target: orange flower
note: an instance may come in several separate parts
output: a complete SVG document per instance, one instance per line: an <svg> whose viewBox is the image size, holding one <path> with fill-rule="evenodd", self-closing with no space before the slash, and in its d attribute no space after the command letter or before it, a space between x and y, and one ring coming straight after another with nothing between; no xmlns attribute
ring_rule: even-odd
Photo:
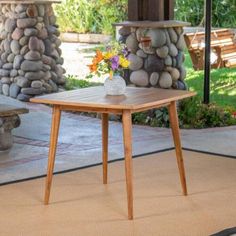
<svg viewBox="0 0 236 236"><path fill-rule="evenodd" d="M96 53L97 62L99 63L100 62L103 60L103 55L101 51L97 50Z"/></svg>
<svg viewBox="0 0 236 236"><path fill-rule="evenodd" d="M92 65L88 65L88 66L90 70L90 72L96 72L97 68L97 65L95 64L90 64Z"/></svg>
<svg viewBox="0 0 236 236"><path fill-rule="evenodd" d="M92 61L93 64L96 65L99 63L97 57L94 57Z"/></svg>

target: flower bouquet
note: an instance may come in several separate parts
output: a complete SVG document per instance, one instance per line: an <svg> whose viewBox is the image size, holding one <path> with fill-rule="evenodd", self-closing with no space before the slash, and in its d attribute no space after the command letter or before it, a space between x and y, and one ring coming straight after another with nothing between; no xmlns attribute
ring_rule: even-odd
<svg viewBox="0 0 236 236"><path fill-rule="evenodd" d="M123 47L122 49L118 48L119 49L116 48L112 49L111 47L107 47L106 51L104 52L103 52L99 50L96 51L96 54L93 59L91 65L88 65L91 73L91 77L94 75L100 76L103 74L108 74L110 75L110 79L112 79L113 75L116 74L123 74L123 70L128 68L130 63L129 62L127 58L128 54L127 48Z"/></svg>
<svg viewBox="0 0 236 236"><path fill-rule="evenodd" d="M104 52L98 50L97 49L96 54L92 60L92 64L88 65L90 70L90 75L87 77L92 77L96 75L99 76L105 74L109 75L107 79L105 80L104 85L105 90L108 96L109 95L120 95L124 94L126 86L125 80L122 77L124 70L128 68L130 63L128 59L127 58L128 54L128 50L124 47L116 48L107 47L106 51Z"/></svg>

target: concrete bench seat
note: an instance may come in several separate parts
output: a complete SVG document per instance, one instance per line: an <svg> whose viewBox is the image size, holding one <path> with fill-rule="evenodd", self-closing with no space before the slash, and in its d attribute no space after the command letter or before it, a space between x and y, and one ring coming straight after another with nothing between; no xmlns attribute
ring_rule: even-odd
<svg viewBox="0 0 236 236"><path fill-rule="evenodd" d="M0 104L0 151L4 151L9 149L12 147L13 143L13 139L12 134L11 132L13 128L16 128L20 126L20 118L19 116L20 114L24 114L29 112L29 110L25 108L20 108L8 105L2 104Z"/></svg>

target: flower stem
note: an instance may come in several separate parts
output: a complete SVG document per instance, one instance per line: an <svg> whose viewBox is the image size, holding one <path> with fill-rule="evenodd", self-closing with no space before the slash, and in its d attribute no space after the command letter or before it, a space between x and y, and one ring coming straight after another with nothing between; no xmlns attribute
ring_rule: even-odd
<svg viewBox="0 0 236 236"><path fill-rule="evenodd" d="M109 75L109 79L112 80L113 76L113 71L110 71Z"/></svg>

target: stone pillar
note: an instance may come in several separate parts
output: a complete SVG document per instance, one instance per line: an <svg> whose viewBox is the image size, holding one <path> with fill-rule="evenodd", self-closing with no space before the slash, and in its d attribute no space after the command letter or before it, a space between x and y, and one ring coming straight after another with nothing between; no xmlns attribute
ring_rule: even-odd
<svg viewBox="0 0 236 236"><path fill-rule="evenodd" d="M128 57L131 63L129 68L130 70L128 82L140 87L158 87L168 89L177 89L186 90L186 85L184 81L186 75L186 71L183 63L185 58L184 55L185 43L183 35L183 26L189 24L187 23L174 21L150 22L141 21L137 22L126 22L117 24L115 25L123 26L119 32L121 36L120 41L126 45L130 53Z"/></svg>
<svg viewBox="0 0 236 236"><path fill-rule="evenodd" d="M2 94L23 101L28 101L32 96L46 93L57 92L60 87L64 85L65 79L63 75L65 71L62 66L63 60L60 47L61 43L60 39L58 38L60 34L52 6L52 1L40 0L42 1L30 1L26 0L22 1L6 1L0 0L0 20L1 22L0 29L0 94Z"/></svg>

